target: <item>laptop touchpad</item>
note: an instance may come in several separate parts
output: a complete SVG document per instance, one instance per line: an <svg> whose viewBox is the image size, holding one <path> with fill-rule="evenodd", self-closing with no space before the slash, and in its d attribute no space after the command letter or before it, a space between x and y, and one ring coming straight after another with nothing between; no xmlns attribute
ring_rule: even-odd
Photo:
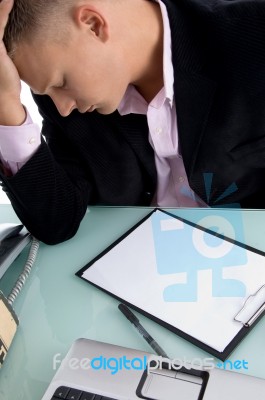
<svg viewBox="0 0 265 400"><path fill-rule="evenodd" d="M144 397L156 400L173 400L177 399L186 400L198 400L199 398L202 386L203 380L201 377L194 376L183 373L161 369L162 370L150 372L147 376L143 387L141 393Z"/></svg>

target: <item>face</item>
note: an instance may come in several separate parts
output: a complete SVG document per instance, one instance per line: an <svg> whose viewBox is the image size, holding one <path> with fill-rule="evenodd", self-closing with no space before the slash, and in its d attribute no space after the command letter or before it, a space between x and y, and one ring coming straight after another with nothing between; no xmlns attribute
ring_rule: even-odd
<svg viewBox="0 0 265 400"><path fill-rule="evenodd" d="M57 43L51 40L35 39L33 43L24 43L20 44L14 57L14 62L22 80L26 82L36 94L45 94L50 95L61 116L67 116L76 108L82 113L96 111L102 114L109 114L116 110L124 94L129 83L129 75L123 55L117 51L107 36L103 37L103 33L95 34L95 30L100 26L98 25L89 31L90 27L81 30L78 25L72 29L67 40Z"/></svg>

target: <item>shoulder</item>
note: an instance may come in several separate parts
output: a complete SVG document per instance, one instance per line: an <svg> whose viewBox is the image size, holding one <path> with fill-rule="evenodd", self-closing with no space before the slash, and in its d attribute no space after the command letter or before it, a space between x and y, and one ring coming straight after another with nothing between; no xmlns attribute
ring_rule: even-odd
<svg viewBox="0 0 265 400"><path fill-rule="evenodd" d="M178 0L178 3L174 0L162 0L165 4L165 5L169 7L173 6L178 7L202 14L215 15L215 16L220 15L231 16L242 15L246 12L257 13L257 11L264 10L265 6L265 0Z"/></svg>
<svg viewBox="0 0 265 400"><path fill-rule="evenodd" d="M177 60L176 65L185 66L182 60L184 54L186 62L192 60L192 70L199 70L202 65L209 66L216 76L224 76L250 85L255 85L256 89L261 90L260 83L264 89L265 81L264 77L265 59L264 45L265 39L265 0L177 0L163 0L168 10L172 36L173 54Z"/></svg>
<svg viewBox="0 0 265 400"><path fill-rule="evenodd" d="M207 24L223 22L224 23L230 23L235 24L240 21L244 21L248 25L253 25L259 23L264 26L265 10L265 0L178 0L177 2L174 0L162 0L165 4L169 12L173 14L173 18L179 14L182 18L194 18L198 21L203 22Z"/></svg>

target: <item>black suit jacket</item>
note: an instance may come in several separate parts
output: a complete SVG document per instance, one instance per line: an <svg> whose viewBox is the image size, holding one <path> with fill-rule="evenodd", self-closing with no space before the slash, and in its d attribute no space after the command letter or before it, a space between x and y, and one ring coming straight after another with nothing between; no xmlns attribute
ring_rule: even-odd
<svg viewBox="0 0 265 400"><path fill-rule="evenodd" d="M265 0L163 0L167 7L171 26L174 75L174 88L180 146L190 185L197 194L211 205L237 204L242 207L264 208L265 202L265 49ZM46 96L34 96L44 120L43 134L46 139L36 153L14 177L8 178L2 175L3 185L19 218L35 236L48 243L53 244L72 237L77 230L88 204L121 205L149 205L156 187L156 174L153 151L148 141L148 128L145 115L134 115L120 116L118 112L105 116L94 113L80 114L76 111L66 118L60 116L50 98Z"/></svg>

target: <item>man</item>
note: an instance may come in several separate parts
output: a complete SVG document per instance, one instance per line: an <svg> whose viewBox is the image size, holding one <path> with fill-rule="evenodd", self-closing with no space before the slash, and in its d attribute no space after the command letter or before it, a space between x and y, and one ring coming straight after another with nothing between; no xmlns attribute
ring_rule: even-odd
<svg viewBox="0 0 265 400"><path fill-rule="evenodd" d="M264 185L265 169L265 0L165 0L161 1L141 0L35 0L16 0L12 10L12 0L2 0L0 7L1 30L3 39L0 50L0 149L2 164L1 179L16 212L22 221L35 236L48 243L56 243L74 236L88 204L133 205L192 206L240 203L241 207L263 207L265 198ZM19 77L31 86L44 121L42 132L46 139L41 141L34 125L19 100Z"/></svg>

